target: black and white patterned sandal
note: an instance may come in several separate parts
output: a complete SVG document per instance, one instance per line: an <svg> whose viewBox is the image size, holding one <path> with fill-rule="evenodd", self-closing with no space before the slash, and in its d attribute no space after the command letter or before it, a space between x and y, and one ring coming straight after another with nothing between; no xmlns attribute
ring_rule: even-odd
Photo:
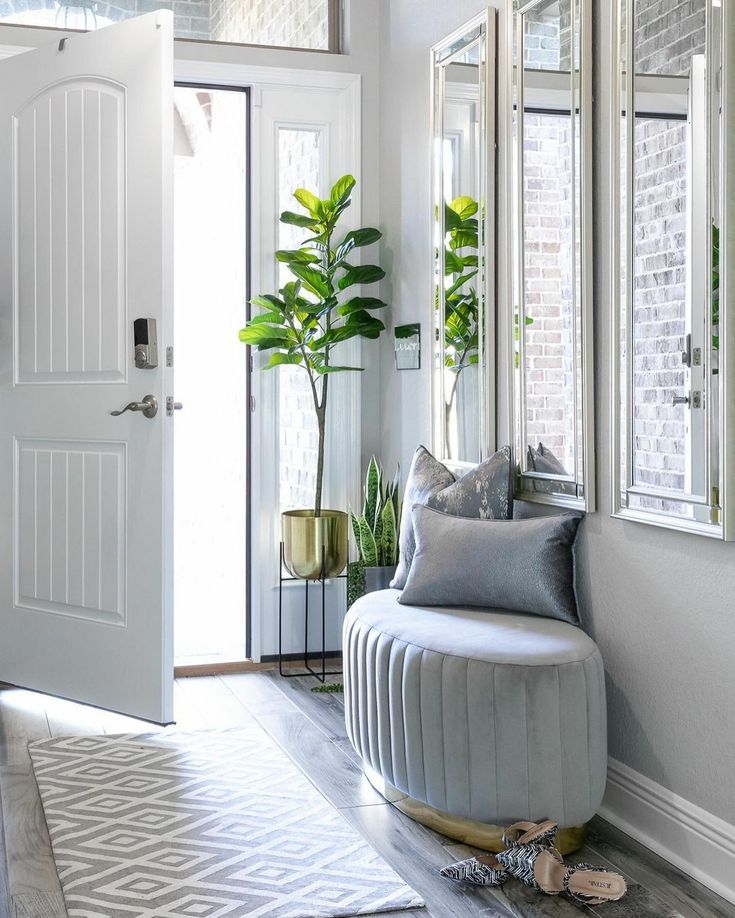
<svg viewBox="0 0 735 918"><path fill-rule="evenodd" d="M530 887L550 895L565 893L573 900L587 904L596 905L621 899L626 891L626 883L621 875L584 863L571 867L565 864L561 855L556 849L532 844L524 846L516 846L498 854L497 859L508 873Z"/></svg>
<svg viewBox="0 0 735 918"><path fill-rule="evenodd" d="M479 885L500 887L509 878L508 874L495 855L490 854L472 857L440 869L440 873L442 877L456 881ZM538 823L524 821L515 823L504 831L502 838L504 844L511 848L528 844L533 842L542 846L553 846L556 836L557 824L549 820Z"/></svg>
<svg viewBox="0 0 735 918"><path fill-rule="evenodd" d="M441 869L440 873L442 877L456 881L478 885L499 887L509 878L505 868L499 864L495 855L489 854L487 855L480 855L452 864Z"/></svg>

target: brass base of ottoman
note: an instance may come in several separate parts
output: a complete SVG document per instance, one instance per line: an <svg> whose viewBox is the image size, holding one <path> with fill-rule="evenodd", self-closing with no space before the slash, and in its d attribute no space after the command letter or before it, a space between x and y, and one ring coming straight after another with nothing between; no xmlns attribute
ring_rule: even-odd
<svg viewBox="0 0 735 918"><path fill-rule="evenodd" d="M471 846L493 852L499 852L506 848L502 841L504 827L480 822L450 814L434 808L423 802L414 799L394 787L368 766L364 766L364 773L368 781L385 799L399 810L417 822L428 827L445 836ZM587 830L587 824L559 829L555 846L564 856L575 851L584 845Z"/></svg>

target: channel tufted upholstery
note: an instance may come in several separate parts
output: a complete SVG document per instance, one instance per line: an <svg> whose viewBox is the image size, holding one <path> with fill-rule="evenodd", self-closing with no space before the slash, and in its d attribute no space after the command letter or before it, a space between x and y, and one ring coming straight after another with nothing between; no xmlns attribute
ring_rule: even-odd
<svg viewBox="0 0 735 918"><path fill-rule="evenodd" d="M506 825L517 820L551 818L563 827L583 824L595 814L603 795L607 765L604 675L600 653L592 639L579 628L564 622L511 612L403 606L397 602L398 590L385 590L363 596L351 608L344 622L345 707L348 736L366 765L401 792L446 813L484 823Z"/></svg>

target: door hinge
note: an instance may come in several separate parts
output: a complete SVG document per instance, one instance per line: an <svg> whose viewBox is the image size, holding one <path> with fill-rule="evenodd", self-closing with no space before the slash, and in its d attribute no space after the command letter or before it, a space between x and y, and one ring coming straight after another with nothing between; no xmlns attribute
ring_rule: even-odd
<svg viewBox="0 0 735 918"><path fill-rule="evenodd" d="M251 353L249 357L249 367L251 374L254 370L254 357L252 353Z"/></svg>
<svg viewBox="0 0 735 918"><path fill-rule="evenodd" d="M251 412L255 412L256 402L255 397L251 395L250 398L250 408Z"/></svg>
<svg viewBox="0 0 735 918"><path fill-rule="evenodd" d="M174 363L174 350L173 346L167 346L166 349L166 367L173 367Z"/></svg>
<svg viewBox="0 0 735 918"><path fill-rule="evenodd" d="M714 485L711 490L710 522L714 524L719 524L721 521L720 494L720 488Z"/></svg>

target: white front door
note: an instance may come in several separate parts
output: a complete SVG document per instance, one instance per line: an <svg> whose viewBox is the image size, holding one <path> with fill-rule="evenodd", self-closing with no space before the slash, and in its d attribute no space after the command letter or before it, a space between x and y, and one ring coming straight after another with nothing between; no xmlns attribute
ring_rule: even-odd
<svg viewBox="0 0 735 918"><path fill-rule="evenodd" d="M171 558L172 418L166 414L166 395L172 395L172 370L166 369L165 348L172 340L172 179L173 45L171 13L157 12L0 62L0 680L160 722L172 721L173 664ZM149 317L158 323L158 368L138 369L134 362L133 321ZM116 417L110 413L150 395L158 402L155 417L129 411Z"/></svg>

